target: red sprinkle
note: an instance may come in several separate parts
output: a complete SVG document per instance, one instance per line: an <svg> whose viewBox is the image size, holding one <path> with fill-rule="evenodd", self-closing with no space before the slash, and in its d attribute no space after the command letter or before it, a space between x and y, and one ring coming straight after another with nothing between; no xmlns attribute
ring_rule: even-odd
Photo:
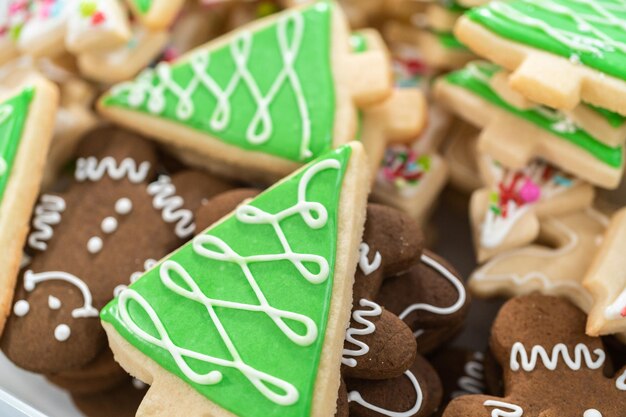
<svg viewBox="0 0 626 417"><path fill-rule="evenodd" d="M100 11L94 13L91 19L93 25L96 26L105 22L106 20L106 18L104 14Z"/></svg>

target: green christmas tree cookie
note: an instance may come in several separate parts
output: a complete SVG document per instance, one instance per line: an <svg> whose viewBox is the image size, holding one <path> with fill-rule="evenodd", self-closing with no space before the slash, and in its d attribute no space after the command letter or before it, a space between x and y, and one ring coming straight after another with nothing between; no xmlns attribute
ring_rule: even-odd
<svg viewBox="0 0 626 417"><path fill-rule="evenodd" d="M320 1L271 16L252 23L190 52L174 63L161 63L154 69L147 70L132 81L117 85L100 100L99 107L102 114L112 120L174 146L185 160L235 177L273 182L332 149L354 139L357 128L355 105L371 104L385 99L391 92L390 66L385 51L378 50L355 53L350 49L349 32L340 8L334 2Z"/></svg>
<svg viewBox="0 0 626 417"><path fill-rule="evenodd" d="M38 194L47 154L53 131L58 101L58 91L55 85L35 75L25 74L6 77L6 85L11 87L11 92L0 97L0 246L2 250L0 257L0 335L10 310L13 293L22 255L22 249L26 240L31 213Z"/></svg>
<svg viewBox="0 0 626 417"><path fill-rule="evenodd" d="M364 153L361 144L353 143L326 154L275 185L253 200L242 204L232 213L165 258L102 310L101 317L116 357L127 370L152 386L140 410L153 416L192 415L255 417L328 416L334 413L339 385L341 356L346 325L350 314L353 278L364 221L368 182Z"/></svg>

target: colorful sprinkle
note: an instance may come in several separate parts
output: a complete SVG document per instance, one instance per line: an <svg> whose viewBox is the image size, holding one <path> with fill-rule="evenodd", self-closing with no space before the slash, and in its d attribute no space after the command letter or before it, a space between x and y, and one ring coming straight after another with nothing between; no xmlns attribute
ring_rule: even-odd
<svg viewBox="0 0 626 417"><path fill-rule="evenodd" d="M420 156L413 150L405 146L395 146L387 149L381 169L381 173L383 178L390 183L394 184L398 189L417 185L424 175L430 170L431 162L429 156Z"/></svg>

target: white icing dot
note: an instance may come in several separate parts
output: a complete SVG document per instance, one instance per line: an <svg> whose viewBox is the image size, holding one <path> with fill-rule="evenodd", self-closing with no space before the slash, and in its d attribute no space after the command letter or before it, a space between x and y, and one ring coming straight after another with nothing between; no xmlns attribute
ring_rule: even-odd
<svg viewBox="0 0 626 417"><path fill-rule="evenodd" d="M127 198L121 198L116 202L115 206L115 210L117 214L124 215L129 214L131 211L133 206L131 200Z"/></svg>
<svg viewBox="0 0 626 417"><path fill-rule="evenodd" d="M117 230L118 224L117 220L113 217L106 217L102 222L101 224L101 228L104 233L109 234L113 233Z"/></svg>
<svg viewBox="0 0 626 417"><path fill-rule="evenodd" d="M584 412L583 417L602 417L602 415L598 410L594 409L589 409Z"/></svg>
<svg viewBox="0 0 626 417"><path fill-rule="evenodd" d="M97 237L93 237L91 238L90 238L87 244L87 249L91 254L95 254L101 251L103 246L103 242L101 238Z"/></svg>
<svg viewBox="0 0 626 417"><path fill-rule="evenodd" d="M57 310L61 308L61 301L57 298L51 295L48 298L48 304L49 308L53 310Z"/></svg>
<svg viewBox="0 0 626 417"><path fill-rule="evenodd" d="M71 330L69 326L65 324L59 324L55 329L54 333L55 339L61 342L68 340L71 334Z"/></svg>
<svg viewBox="0 0 626 417"><path fill-rule="evenodd" d="M133 377L132 383L135 389L136 389L140 390L145 388L146 386L147 385L138 379L134 378Z"/></svg>
<svg viewBox="0 0 626 417"><path fill-rule="evenodd" d="M29 313L30 307L29 303L25 300L20 300L15 303L14 308L14 314L19 317L22 317Z"/></svg>

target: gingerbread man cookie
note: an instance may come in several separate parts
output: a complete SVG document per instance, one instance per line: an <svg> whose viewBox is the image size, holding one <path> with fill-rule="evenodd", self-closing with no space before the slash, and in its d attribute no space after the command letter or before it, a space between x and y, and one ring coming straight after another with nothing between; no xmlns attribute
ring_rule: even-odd
<svg viewBox="0 0 626 417"><path fill-rule="evenodd" d="M544 417L555 416L608 417L622 417L626 404L626 367L619 371L611 378L607 378L603 371L607 364L607 356L601 339L584 335L586 315L568 301L558 298L536 294L511 299L500 311L492 328L491 348L497 360L504 369L505 398L477 395L462 396L452 401L444 413L444 417L489 416Z"/></svg>
<svg viewBox="0 0 626 417"><path fill-rule="evenodd" d="M144 262L149 259L159 259L195 233L193 213L203 199L228 189L229 185L200 173L191 171L181 172L172 177L155 175L158 160L154 146L143 139L114 128L104 128L91 132L80 144L74 179L64 194L44 194L35 210L32 229L26 249L32 253L32 257L16 287L12 313L1 341L2 351L18 366L35 372L56 374L88 365L106 347L106 339L98 320L98 313L112 297L144 271Z"/></svg>

